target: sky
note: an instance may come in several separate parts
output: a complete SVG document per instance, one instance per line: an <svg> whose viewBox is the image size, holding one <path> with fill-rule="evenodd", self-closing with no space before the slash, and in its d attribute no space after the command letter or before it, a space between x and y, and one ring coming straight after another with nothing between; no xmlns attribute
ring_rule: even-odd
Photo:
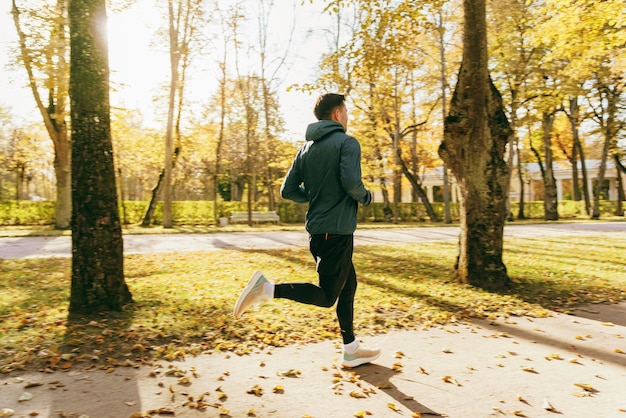
<svg viewBox="0 0 626 418"><path fill-rule="evenodd" d="M141 109L147 125L159 126L154 99L158 94L166 98L163 88L169 82L169 62L167 46L154 35L164 19L153 5L153 0L136 0L135 6L122 13L108 12L109 55L112 87L111 96L111 106ZM296 0L275 0L270 22L269 45L279 50L285 49L295 17L296 26L290 51L289 63L279 75L283 80L278 89L280 102L290 139L297 140L302 136L308 123L313 122L312 107L317 92L312 95L286 90L291 84L314 81L315 67L320 55L327 49L327 38L323 31L329 18L321 13L322 2L318 1L313 4ZM9 68L8 63L17 42L17 38L11 15L11 4L3 1L0 10L0 106L11 109L12 114L29 121L40 121L41 117L36 109L23 67ZM199 70L190 75L186 96L195 101L207 101L216 90L217 64L222 52L196 60L195 65ZM245 36L254 37L257 31L251 29ZM159 104L162 113L167 107L166 101ZM215 47L219 46L221 41L217 41ZM298 5L294 12L294 3Z"/></svg>

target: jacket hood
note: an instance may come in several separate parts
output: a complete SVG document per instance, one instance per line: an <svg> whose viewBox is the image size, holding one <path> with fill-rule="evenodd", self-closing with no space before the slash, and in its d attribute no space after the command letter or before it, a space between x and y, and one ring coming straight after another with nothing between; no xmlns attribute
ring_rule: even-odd
<svg viewBox="0 0 626 418"><path fill-rule="evenodd" d="M345 133L343 126L338 122L330 120L321 120L308 125L306 132L305 137L307 141L316 141L320 139L333 132L337 131Z"/></svg>

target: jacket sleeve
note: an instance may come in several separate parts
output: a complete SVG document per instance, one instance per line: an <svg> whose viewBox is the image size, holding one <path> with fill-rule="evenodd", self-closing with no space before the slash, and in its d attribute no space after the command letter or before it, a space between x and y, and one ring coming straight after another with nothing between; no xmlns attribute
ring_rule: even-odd
<svg viewBox="0 0 626 418"><path fill-rule="evenodd" d="M371 203L371 192L366 189L362 181L361 164L360 165L361 155L361 151L359 143L355 138L348 136L342 145L341 152L340 169L341 183L347 194L357 201L366 206Z"/></svg>
<svg viewBox="0 0 626 418"><path fill-rule="evenodd" d="M303 185L303 177L298 167L299 153L298 153L291 166L281 186L280 192L282 197L286 199L292 200L298 203L304 203L308 202L307 194Z"/></svg>

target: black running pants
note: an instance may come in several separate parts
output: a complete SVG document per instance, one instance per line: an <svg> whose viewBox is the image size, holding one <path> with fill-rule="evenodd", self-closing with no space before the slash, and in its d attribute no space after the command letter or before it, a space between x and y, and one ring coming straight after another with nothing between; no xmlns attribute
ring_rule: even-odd
<svg viewBox="0 0 626 418"><path fill-rule="evenodd" d="M319 286L309 283L297 283L275 284L274 298L284 298L307 304L329 308L337 302L336 312L344 344L348 344L355 340L353 329L353 314L354 298L357 286L356 273L352 262L353 248L353 235L314 234L310 237L310 250L317 264L316 268L319 278Z"/></svg>

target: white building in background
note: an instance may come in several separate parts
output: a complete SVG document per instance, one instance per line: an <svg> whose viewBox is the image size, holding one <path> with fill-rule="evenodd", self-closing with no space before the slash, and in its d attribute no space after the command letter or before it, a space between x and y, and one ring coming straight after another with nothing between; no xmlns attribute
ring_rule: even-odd
<svg viewBox="0 0 626 418"><path fill-rule="evenodd" d="M544 187L539 163L528 163L523 165L522 174L524 185L524 202L543 201ZM571 164L567 161L554 161L553 166L553 171L556 182L558 200L571 200L573 196L573 174ZM442 167L437 167L422 177L422 184L430 202L443 202L443 172ZM616 167L614 161L607 161L602 192L603 200L618 200L618 179ZM600 160L589 160L585 163L588 179L588 190L593 191L597 179ZM510 196L511 201L516 202L520 201L520 182L516 167L511 179ZM412 189L410 183L403 176L402 193L402 202L411 202ZM449 177L452 202L458 202L458 189L454 177L450 173ZM582 191L582 171L580 162L578 162L578 184ZM377 190L374 194L374 200L379 202L383 201L381 192ZM622 185L626 189L626 176L622 174ZM390 187L391 194L394 188Z"/></svg>

